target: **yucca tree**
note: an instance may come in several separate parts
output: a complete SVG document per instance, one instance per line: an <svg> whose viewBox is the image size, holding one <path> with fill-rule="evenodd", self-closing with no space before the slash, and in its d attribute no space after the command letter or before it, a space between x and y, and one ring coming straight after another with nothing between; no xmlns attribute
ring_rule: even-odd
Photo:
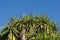
<svg viewBox="0 0 60 40"><path fill-rule="evenodd" d="M59 37L60 39L60 36L57 35L59 35L56 28L57 25L54 23L56 22L54 22L49 19L48 18L46 15L40 15L35 17L31 15L29 16L25 16L20 19L15 18L11 18L11 20L2 31L1 34L2 32L1 36L1 40L5 40L5 39L8 40L60 40ZM3 38L4 39L2 39L2 38Z"/></svg>

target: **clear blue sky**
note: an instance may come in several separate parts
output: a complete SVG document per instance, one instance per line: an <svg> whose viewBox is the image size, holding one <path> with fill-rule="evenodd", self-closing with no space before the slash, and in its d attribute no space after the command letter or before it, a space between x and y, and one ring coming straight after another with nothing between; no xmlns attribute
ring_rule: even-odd
<svg viewBox="0 0 60 40"><path fill-rule="evenodd" d="M27 15L29 15L29 13L32 9L34 13L33 15L37 15L37 13L42 13L48 15L48 16L50 19L56 21L59 25L60 21L60 0L0 0L0 26L2 26L7 23L8 23L8 22L10 18L10 17L15 16L13 17L18 17L24 14Z"/></svg>

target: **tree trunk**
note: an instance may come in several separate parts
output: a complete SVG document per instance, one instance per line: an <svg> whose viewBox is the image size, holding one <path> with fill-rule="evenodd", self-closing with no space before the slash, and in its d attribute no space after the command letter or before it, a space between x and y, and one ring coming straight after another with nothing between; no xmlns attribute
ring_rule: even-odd
<svg viewBox="0 0 60 40"><path fill-rule="evenodd" d="M26 40L25 33L25 29L23 29L22 32L22 40Z"/></svg>

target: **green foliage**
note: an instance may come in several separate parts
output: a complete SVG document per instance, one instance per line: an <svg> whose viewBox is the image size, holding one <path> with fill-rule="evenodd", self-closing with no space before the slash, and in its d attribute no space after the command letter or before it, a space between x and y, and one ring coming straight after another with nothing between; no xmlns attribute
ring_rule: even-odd
<svg viewBox="0 0 60 40"><path fill-rule="evenodd" d="M35 17L31 16L25 16L20 19L15 18L11 18L11 20L5 27L1 32L1 33L0 39L2 40L6 40L5 39L8 40L12 40L10 39L15 40L60 40L60 34L58 34L57 30L56 26L57 27L56 23L52 21L49 19L48 18L46 15L40 15ZM4 39L2 39L3 37Z"/></svg>

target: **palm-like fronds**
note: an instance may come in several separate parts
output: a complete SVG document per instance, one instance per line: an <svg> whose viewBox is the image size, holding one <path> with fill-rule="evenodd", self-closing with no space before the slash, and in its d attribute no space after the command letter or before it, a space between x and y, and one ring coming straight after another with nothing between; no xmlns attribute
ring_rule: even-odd
<svg viewBox="0 0 60 40"><path fill-rule="evenodd" d="M15 18L11 18L11 20L1 32L2 33L1 36L0 40L1 39L3 40L6 39L7 40L60 40L60 34L58 34L56 26L58 26L54 23L56 22L54 22L49 19L48 18L46 15L40 15L36 17L30 16L25 16L20 19ZM4 39L3 39L1 38L4 38Z"/></svg>

